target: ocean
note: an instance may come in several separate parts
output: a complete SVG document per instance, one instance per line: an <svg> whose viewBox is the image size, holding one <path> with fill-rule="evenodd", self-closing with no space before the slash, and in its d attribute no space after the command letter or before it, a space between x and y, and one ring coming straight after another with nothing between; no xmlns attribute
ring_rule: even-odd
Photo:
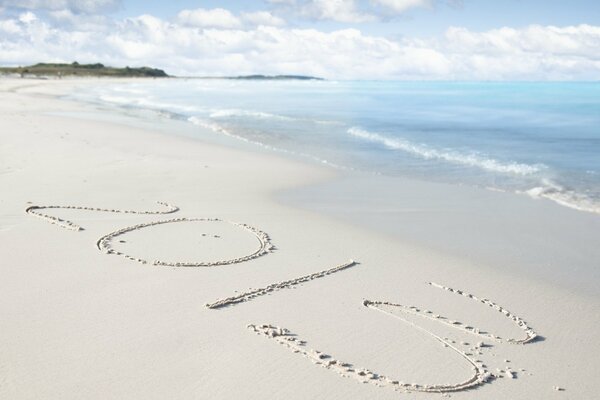
<svg viewBox="0 0 600 400"><path fill-rule="evenodd" d="M213 79L166 79L141 82L104 84L85 89L73 95L79 99L120 108L158 111L165 118L181 119L218 135L226 135L271 151L285 153L340 169L481 187L493 190L516 192L527 196L548 198L564 206L588 212L600 213L600 82L462 82L239 80Z"/></svg>

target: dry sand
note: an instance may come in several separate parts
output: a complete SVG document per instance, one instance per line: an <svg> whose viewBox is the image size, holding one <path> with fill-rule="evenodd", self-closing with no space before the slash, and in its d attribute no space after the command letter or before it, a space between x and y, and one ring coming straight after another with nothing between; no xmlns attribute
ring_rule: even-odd
<svg viewBox="0 0 600 400"><path fill-rule="evenodd" d="M185 128L176 122L147 122L92 106L55 98L87 81L48 81L1 79L0 84L0 399L351 399L440 398L439 393L461 399L591 399L600 397L599 296L572 283L562 286L519 270L540 252L556 252L551 231L545 241L522 239L523 266L516 257L507 269L475 263L487 258L467 257L439 246L436 230L444 226L444 199L438 199L437 210L410 210L410 203L432 204L431 193L442 189L434 184L408 185L396 203L411 222L402 232L408 238L412 228L419 240L404 240L378 227L361 225L283 204L273 194L313 184L335 186L336 172L261 152L245 151L179 135ZM597 216L590 216L573 235L587 237L576 244L590 255L597 242ZM471 210L495 210L494 197L465 196ZM578 256L561 253L557 270L566 275ZM341 192L345 211L353 214L351 191ZM432 246L424 238L423 225L431 229ZM477 235L476 227L466 226L465 238ZM477 244L485 242L485 229L479 232ZM598 260L584 260L593 266Z"/></svg>

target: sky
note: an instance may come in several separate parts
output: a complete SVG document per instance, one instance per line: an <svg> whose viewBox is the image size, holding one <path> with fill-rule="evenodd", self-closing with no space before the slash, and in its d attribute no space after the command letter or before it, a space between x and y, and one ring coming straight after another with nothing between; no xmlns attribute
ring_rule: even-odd
<svg viewBox="0 0 600 400"><path fill-rule="evenodd" d="M596 0L235 0L177 0L161 1L119 0L0 0L0 66L26 65L38 62L61 62L100 63L117 66L150 66L164 69L170 74L181 76L214 76L256 74L302 74L334 79L482 80L600 80L600 1Z"/></svg>

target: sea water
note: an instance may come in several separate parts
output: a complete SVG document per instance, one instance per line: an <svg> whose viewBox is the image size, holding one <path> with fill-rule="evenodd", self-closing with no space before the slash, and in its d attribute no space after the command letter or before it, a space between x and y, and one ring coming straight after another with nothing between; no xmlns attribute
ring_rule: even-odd
<svg viewBox="0 0 600 400"><path fill-rule="evenodd" d="M78 94L79 98L121 107L151 109L171 118L183 119L203 129L208 128L216 135L227 135L253 145L318 161L334 168L351 169L386 175L398 175L432 181L471 185L551 199L565 206L585 211L600 213L600 82L448 82L241 80L217 79L168 79L96 86Z"/></svg>

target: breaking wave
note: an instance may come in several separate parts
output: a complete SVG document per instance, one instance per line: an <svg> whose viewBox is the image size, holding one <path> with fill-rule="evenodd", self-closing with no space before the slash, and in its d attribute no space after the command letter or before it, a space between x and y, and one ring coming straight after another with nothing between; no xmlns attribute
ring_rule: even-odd
<svg viewBox="0 0 600 400"><path fill-rule="evenodd" d="M533 198L545 198L553 201L563 206L581 211L590 212L600 214L600 203L586 195L571 189L566 188L558 184L547 179L542 179L542 185L535 187L523 192Z"/></svg>
<svg viewBox="0 0 600 400"><path fill-rule="evenodd" d="M318 157L305 153L292 151L277 147L247 138L241 135L234 133L222 126L214 122L194 116L187 118L187 121L202 128L227 136L231 137L244 142L259 146L263 148L281 153L284 153L310 159L319 163L341 170L350 170L353 168L346 167Z"/></svg>
<svg viewBox="0 0 600 400"><path fill-rule="evenodd" d="M287 116L260 111L237 109L210 109L208 116L213 119L223 119L240 117L245 118L250 118L266 120L274 120L291 122L298 121L326 125L340 125L340 121L325 120Z"/></svg>
<svg viewBox="0 0 600 400"><path fill-rule="evenodd" d="M259 111L255 111L236 109L219 109L217 110L212 110L208 117L217 119L219 118L242 117L247 117L263 119L274 119L278 120L291 121L295 120L295 118L279 115Z"/></svg>
<svg viewBox="0 0 600 400"><path fill-rule="evenodd" d="M439 160L462 165L481 168L485 170L507 174L526 176L536 174L547 167L542 164L537 164L533 165L514 162L503 162L474 153L463 153L452 150L442 150L433 148L423 144L414 143L402 138L392 138L355 127L348 129L348 133L356 137L372 142L378 143L394 150L399 150L421 158L427 160Z"/></svg>

